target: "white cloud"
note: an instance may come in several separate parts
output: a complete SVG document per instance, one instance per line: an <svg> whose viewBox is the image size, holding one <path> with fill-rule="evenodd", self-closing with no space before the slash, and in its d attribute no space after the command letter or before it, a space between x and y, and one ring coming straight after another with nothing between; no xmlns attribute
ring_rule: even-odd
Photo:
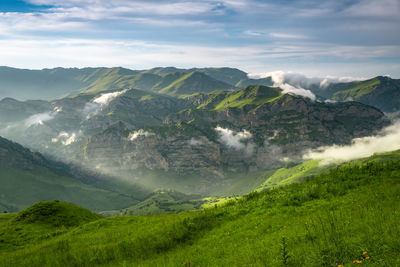
<svg viewBox="0 0 400 267"><path fill-rule="evenodd" d="M286 73L282 71L276 71L274 72L268 73L267 72L266 77L271 77L275 87L280 87L284 91L281 93L285 93L299 95L308 98L312 100L316 100L316 96L309 90L302 88L299 84L289 83L286 79Z"/></svg>
<svg viewBox="0 0 400 267"><path fill-rule="evenodd" d="M256 72L278 66L269 62L289 59L293 57L310 58L316 58L320 56L334 56L340 58L356 57L366 59L375 57L386 56L394 58L400 54L400 47L375 46L369 47L334 47L325 45L320 47L296 46L281 46L277 47L273 45L229 46L220 47L214 46L154 43L142 41L92 40L87 39L31 40L14 39L10 40L0 40L0 59L3 65L25 68L49 68L62 66L67 67L75 67L122 66L134 69L145 69L157 66L173 66L187 68L193 67L228 66ZM334 64L330 63L317 68L313 67L309 72L316 73L331 68L330 73L344 72L344 66L347 73L362 73L366 70L377 75L377 69L382 70L383 73L398 74L399 63L378 64L371 65L362 63L358 64ZM298 69L304 71L310 65L304 64L297 64ZM284 63L283 68L288 67Z"/></svg>
<svg viewBox="0 0 400 267"><path fill-rule="evenodd" d="M102 94L102 95L92 100L93 103L96 103L102 105L108 105L109 103L110 102L117 97L125 93L128 90L124 90L116 92Z"/></svg>
<svg viewBox="0 0 400 267"><path fill-rule="evenodd" d="M282 88L286 92L304 96L309 98L315 100L315 95L310 91L303 88L308 88L313 85L316 85L322 88L326 88L329 84L333 83L348 82L360 80L365 80L365 78L357 77L343 76L345 77L328 76L324 77L310 77L305 75L301 73L280 71L275 71L262 74L249 74L248 76L251 78L260 78L271 77L272 81L274 82L274 86L278 86Z"/></svg>
<svg viewBox="0 0 400 267"><path fill-rule="evenodd" d="M341 13L342 15L354 17L365 17L369 18L373 17L384 18L394 18L399 19L400 9L400 2L397 0L365 0L361 1L357 1L356 3L345 9Z"/></svg>
<svg viewBox="0 0 400 267"><path fill-rule="evenodd" d="M83 135L82 134L82 131L69 133L64 131L61 131L57 137L51 139L51 142L54 143L60 142L65 146L67 146L77 141L79 136Z"/></svg>
<svg viewBox="0 0 400 267"><path fill-rule="evenodd" d="M55 113L50 111L51 112L46 112L32 115L26 119L25 118L24 125L27 127L29 127L33 125L43 125L45 121L48 121L54 119L55 115Z"/></svg>
<svg viewBox="0 0 400 267"><path fill-rule="evenodd" d="M93 99L89 102L85 104L83 111L83 112L86 117L86 119L88 119L97 114L104 108L113 100L127 91L127 89L124 90L110 93L105 93L100 95L100 96Z"/></svg>
<svg viewBox="0 0 400 267"><path fill-rule="evenodd" d="M270 33L270 36L277 38L288 39L305 39L309 38L308 36L304 35L297 34L283 33Z"/></svg>
<svg viewBox="0 0 400 267"><path fill-rule="evenodd" d="M337 162L367 157L372 155L375 153L380 153L392 151L400 149L400 121L397 121L392 125L382 130L378 135L359 138L353 140L350 145L341 145L325 146L312 150L308 151L304 154L303 158L307 160L312 159L321 159L323 164Z"/></svg>
<svg viewBox="0 0 400 267"><path fill-rule="evenodd" d="M130 133L128 137L129 140L132 141L136 140L138 137L143 136L145 137L154 135L156 134L146 131L142 130L144 129L140 129L136 131Z"/></svg>
<svg viewBox="0 0 400 267"><path fill-rule="evenodd" d="M252 138L252 134L248 131L244 129L243 131L237 132L227 128L223 128L219 126L218 126L214 129L219 133L220 137L220 141L226 145L227 146L233 148L237 150L243 150L249 155L253 153L255 148L255 146L253 143L249 142L247 144L242 141Z"/></svg>

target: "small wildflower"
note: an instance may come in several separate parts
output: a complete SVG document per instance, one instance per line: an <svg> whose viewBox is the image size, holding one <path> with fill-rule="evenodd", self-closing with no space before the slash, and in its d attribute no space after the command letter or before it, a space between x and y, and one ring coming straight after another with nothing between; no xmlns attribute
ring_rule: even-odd
<svg viewBox="0 0 400 267"><path fill-rule="evenodd" d="M370 258L370 256L368 256L364 259L369 260Z"/></svg>
<svg viewBox="0 0 400 267"><path fill-rule="evenodd" d="M365 251L361 254L366 255L367 253L367 251Z"/></svg>
<svg viewBox="0 0 400 267"><path fill-rule="evenodd" d="M353 263L362 263L362 260L354 260Z"/></svg>

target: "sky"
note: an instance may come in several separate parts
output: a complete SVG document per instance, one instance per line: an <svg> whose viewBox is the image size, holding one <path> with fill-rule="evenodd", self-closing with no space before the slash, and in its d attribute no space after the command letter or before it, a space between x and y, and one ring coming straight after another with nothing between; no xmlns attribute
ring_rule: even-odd
<svg viewBox="0 0 400 267"><path fill-rule="evenodd" d="M172 66L184 68L197 67L235 67L253 74L260 74L279 70L295 72L318 77L333 76L370 77L380 75L389 75L394 78L400 78L400 0L206 0L36 0L0 0L0 65L34 69L58 67L119 66L134 69L145 69L160 66Z"/></svg>

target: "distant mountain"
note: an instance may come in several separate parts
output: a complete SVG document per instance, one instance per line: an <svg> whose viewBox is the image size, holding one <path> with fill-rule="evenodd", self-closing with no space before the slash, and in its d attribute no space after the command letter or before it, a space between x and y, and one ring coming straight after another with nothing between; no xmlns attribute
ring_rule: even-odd
<svg viewBox="0 0 400 267"><path fill-rule="evenodd" d="M132 70L120 67L108 68L60 68L37 70L32 70L18 69L7 67L0 67L0 99L5 97L14 98L19 100L38 99L42 99L47 100L84 93L90 94L108 91L127 89L136 89L169 94L174 95L189 94L203 92L210 92L216 90L224 90L250 85L271 85L268 79L248 79L247 74L240 70L232 68L203 68L181 69L173 67L161 68L155 68L147 70Z"/></svg>
<svg viewBox="0 0 400 267"><path fill-rule="evenodd" d="M75 203L96 211L123 208L135 204L145 196L147 192L136 186L128 186L132 191L128 194L119 193L115 192L118 183L116 181L110 182L105 179L103 175L96 176L96 174L73 166L51 160L38 153L34 153L18 144L11 142L6 139L0 137L0 209L4 210L13 211L19 210L39 201L56 199Z"/></svg>
<svg viewBox="0 0 400 267"><path fill-rule="evenodd" d="M324 88L313 89L314 93L337 101L356 101L376 107L385 112L394 112L400 110L400 79L392 79L388 77L379 76L368 80L351 82L347 83L334 83Z"/></svg>
<svg viewBox="0 0 400 267"><path fill-rule="evenodd" d="M33 99L50 99L67 95L73 93L77 93L80 89L89 84L89 81L85 79L94 73L97 69L93 68L86 68L82 69L72 68L68 69L62 68L35 70L19 69L7 67L0 67L0 97L10 97L22 100Z"/></svg>
<svg viewBox="0 0 400 267"><path fill-rule="evenodd" d="M273 86L273 83L271 77L265 77L267 78L253 79L245 78L240 80L240 81L236 83L236 87L242 88L251 85L256 85L269 86Z"/></svg>
<svg viewBox="0 0 400 267"><path fill-rule="evenodd" d="M184 75L170 84L169 86L165 87L158 92L170 95L188 95L201 92L205 93L210 92L217 90L226 90L233 89L233 86L210 77L203 73L199 72L191 72Z"/></svg>
<svg viewBox="0 0 400 267"><path fill-rule="evenodd" d="M172 67L167 67L163 68L159 67L148 70L142 72L145 73L160 74L181 73L200 72L205 74L208 76L231 85L236 85L239 81L248 79L247 75L248 74L238 69L225 67L219 68L199 68L183 69Z"/></svg>

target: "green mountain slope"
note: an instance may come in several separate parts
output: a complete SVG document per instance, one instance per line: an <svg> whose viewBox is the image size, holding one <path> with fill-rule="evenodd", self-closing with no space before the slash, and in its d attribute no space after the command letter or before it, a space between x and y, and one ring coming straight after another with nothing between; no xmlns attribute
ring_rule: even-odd
<svg viewBox="0 0 400 267"><path fill-rule="evenodd" d="M147 216L130 216L101 219L73 228L63 228L56 230L50 227L46 233L39 225L30 225L30 232L23 226L12 226L15 215L1 216L0 225L0 266L78 266L101 265L116 266L120 265L161 266L303 266L352 266L354 262L374 266L396 266L400 264L399 198L400 194L400 152L398 151L347 163L323 173L310 180L259 193L253 193L223 205L201 211Z"/></svg>
<svg viewBox="0 0 400 267"><path fill-rule="evenodd" d="M176 80L168 86L161 89L159 92L164 94L175 95L185 95L185 94L189 95L194 93L203 92L211 92L217 90L228 90L233 88L233 86L220 81L214 79L200 72L191 72L187 74Z"/></svg>
<svg viewBox="0 0 400 267"><path fill-rule="evenodd" d="M192 72L198 72L203 73L210 77L228 84L233 85L237 84L239 81L247 79L247 74L239 69L226 67L218 68L199 68L183 69L172 67L159 67L143 71L143 73L162 74L181 73L186 74Z"/></svg>
<svg viewBox="0 0 400 267"><path fill-rule="evenodd" d="M315 93L327 98L339 101L345 101L352 100L376 107L385 112L394 112L400 109L400 79L392 79L388 77L379 76L374 78L366 80L347 83L342 83L332 84L325 88L314 90Z"/></svg>
<svg viewBox="0 0 400 267"><path fill-rule="evenodd" d="M146 190L134 185L130 185L120 184L116 181L100 179L93 173L61 163L49 160L38 153L33 153L29 150L17 144L0 137L0 204L3 210L14 211L19 210L39 201L57 199L65 201L69 201L83 206L92 210L105 210L118 209L130 206L138 202L147 194ZM124 192L123 187L130 189Z"/></svg>

